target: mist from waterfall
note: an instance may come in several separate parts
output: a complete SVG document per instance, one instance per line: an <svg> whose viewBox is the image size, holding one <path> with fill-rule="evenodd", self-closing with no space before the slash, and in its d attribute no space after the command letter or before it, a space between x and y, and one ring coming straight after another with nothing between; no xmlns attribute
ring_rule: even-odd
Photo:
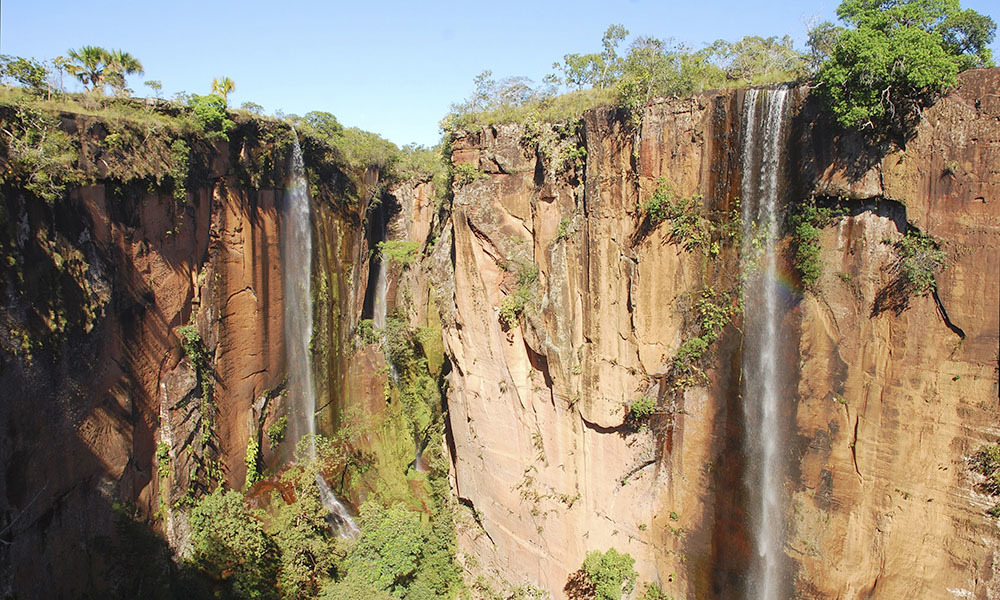
<svg viewBox="0 0 1000 600"><path fill-rule="evenodd" d="M311 364L310 344L313 327L313 312L311 289L312 255L312 234L310 204L301 150L296 135L291 158L291 174L286 189L281 217L281 247L284 300L284 330L288 379L288 429L286 437L285 459L291 458L297 444L303 437L310 436L310 456L315 456L315 444L310 434L316 434L315 421L316 400Z"/></svg>
<svg viewBox="0 0 1000 600"><path fill-rule="evenodd" d="M780 339L779 330L783 309L779 295L776 254L779 231L782 150L786 133L788 89L780 88L769 90L748 89L744 100L743 123L743 176L741 194L743 241L741 256L742 286L745 312L741 394L745 420L746 481L750 504L747 508L754 549L747 579L747 598L755 600L775 600L786 597L784 565L783 484L785 477L782 428L780 420L782 369L778 359Z"/></svg>

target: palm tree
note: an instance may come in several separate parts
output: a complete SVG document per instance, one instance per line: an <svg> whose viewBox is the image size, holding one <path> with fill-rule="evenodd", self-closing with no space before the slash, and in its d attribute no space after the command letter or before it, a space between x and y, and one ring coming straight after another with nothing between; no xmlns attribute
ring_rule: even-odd
<svg viewBox="0 0 1000 600"><path fill-rule="evenodd" d="M95 46L84 46L78 50L74 49L68 50L68 57L71 62L67 66L67 70L81 81L85 87L89 85L91 90L103 88L103 80L110 58L109 53L103 48Z"/></svg>
<svg viewBox="0 0 1000 600"><path fill-rule="evenodd" d="M228 77L224 77L220 78L214 78L212 84L212 93L220 95L224 100L228 107L228 94L232 92L235 88L234 82Z"/></svg>
<svg viewBox="0 0 1000 600"><path fill-rule="evenodd" d="M106 69L108 73L107 77L109 82L117 94L121 94L125 92L126 86L125 76L136 74L141 75L145 73L141 62L126 51L117 49L110 52L108 58L108 63Z"/></svg>

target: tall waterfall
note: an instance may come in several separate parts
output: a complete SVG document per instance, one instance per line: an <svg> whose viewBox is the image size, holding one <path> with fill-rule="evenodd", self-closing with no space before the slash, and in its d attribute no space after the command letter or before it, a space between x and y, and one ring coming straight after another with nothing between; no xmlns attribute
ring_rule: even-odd
<svg viewBox="0 0 1000 600"><path fill-rule="evenodd" d="M310 344L313 326L312 296L311 292L312 244L310 203L300 147L296 136L291 159L291 177L287 185L281 217L281 251L283 271L284 311L284 326L289 398L288 448L293 450L298 441L308 434L315 434L315 418L316 402L311 365ZM310 454L315 455L315 446L311 443ZM286 451L289 458L292 452Z"/></svg>
<svg viewBox="0 0 1000 600"><path fill-rule="evenodd" d="M756 551L752 555L747 586L747 598L758 600L777 600L788 596L785 581L783 550L784 539L783 520L784 442L779 414L781 403L782 365L778 362L780 321L784 309L781 303L777 276L776 247L779 231L779 202L782 191L780 174L785 135L788 89L761 90L751 89L746 92L743 117L743 179L741 193L743 228L742 262L745 321L742 373L742 398L745 420L746 481L751 505L747 507Z"/></svg>
<svg viewBox="0 0 1000 600"><path fill-rule="evenodd" d="M281 217L281 247L285 309L285 323L284 328L288 378L289 402L289 415L286 460L302 438L309 435L309 456L316 457L315 436L316 430L315 420L316 400L312 372L310 345L313 328L313 308L311 290L312 252L312 235L310 202L301 149L296 136L291 159L291 177L287 185ZM360 532L346 507L330 489L322 474L318 471L315 476L322 504L328 509L330 526L342 537L356 537Z"/></svg>

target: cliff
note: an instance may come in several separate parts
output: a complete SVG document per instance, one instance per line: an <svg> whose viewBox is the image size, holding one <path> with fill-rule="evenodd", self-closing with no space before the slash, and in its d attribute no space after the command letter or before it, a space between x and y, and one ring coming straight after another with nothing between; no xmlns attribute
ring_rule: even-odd
<svg viewBox="0 0 1000 600"><path fill-rule="evenodd" d="M428 469L448 473L462 566L473 595L514 594L533 585L560 599L592 593L578 570L587 552L614 547L635 557L640 584L655 582L674 597L741 597L755 554L750 501L759 483L750 476L742 369L748 315L740 298L745 269L743 199L746 90L728 90L648 104L638 130L628 115L607 107L590 111L577 124L499 124L452 138L450 196L425 177L387 183L377 169L354 169L309 135L300 135L312 200L312 360L320 432L340 435L369 468L342 472L338 490L356 505L375 495L430 514ZM130 596L139 589L115 587L133 569L166 596L183 594L183 571L169 557L188 551L188 506L218 483L254 494L275 481L249 486L248 466L272 475L293 449L278 442L288 401L282 272L281 215L293 131L274 121L242 118L226 138L180 130L140 136L141 126L65 112L57 120L77 157L61 201L43 201L38 180L3 181L0 385L9 392L0 409L0 588L19 597ZM780 171L783 222L778 261L783 276L780 363L789 376L781 391L783 555L788 593L800 598L999 597L995 503L969 459L998 436L1000 316L1000 69L964 73L959 88L927 110L904 151L840 133L824 120L807 89L792 89ZM931 237L947 258L925 294L908 285L902 242L917 232ZM816 222L819 276L804 283L795 259L803 240L792 225L807 205L831 211ZM4 174L17 172L7 149Z"/></svg>
<svg viewBox="0 0 1000 600"><path fill-rule="evenodd" d="M276 465L278 446L263 435L284 411L286 369L283 334L282 254L279 247L280 211L293 132L279 123L244 118L227 139L151 129L143 142L120 154L116 141L140 128L131 122L63 113L60 126L88 183L69 187L66 198L46 204L17 186L4 188L4 275L0 385L9 392L0 407L3 436L0 488L2 588L21 597L79 597L100 592L124 596L139 592L115 588L115 581L135 576L130 569L167 574L170 551L154 537L129 535L132 521L161 531L175 551L183 552L187 542L186 506L220 481L239 490L246 475L248 441L259 443L263 464ZM316 275L330 292L318 302L317 329L323 336L321 388L337 395L344 384L342 349L350 326L336 317L359 318L368 266L363 226L365 182L305 145L308 169L327 173L326 185L315 189ZM186 138L184 162L191 172L173 183L160 179L170 166L167 154L156 149ZM120 170L131 159L133 165L151 163L150 176ZM335 421L335 406L325 406L319 418L329 426Z"/></svg>
<svg viewBox="0 0 1000 600"><path fill-rule="evenodd" d="M446 313L444 337L453 364L449 400L456 494L475 517L460 535L461 546L501 579L526 582L572 598L573 578L587 551L615 547L636 556L640 580L656 581L675 596L727 598L741 592L751 549L746 529L740 396L740 323L728 326L710 352L702 381L679 390L669 376L679 347L698 331L693 306L708 287L717 295L738 285L738 248L717 233L710 251L675 236L667 225L651 228L641 209L664 179L676 197L702 196L701 215L723 223L737 205L742 176L740 126L744 92L736 90L650 104L635 142L624 117L607 110L590 111L579 128L541 130L509 124L471 133L454 141L453 163L476 175L456 189L452 213L454 307ZM1000 72L985 70L966 73L959 89L929 109L905 149L886 153L825 125L808 95L796 93L784 177L790 206L815 197L848 211L821 230L823 274L809 292L792 280L781 361L797 373L782 414L793 440L783 453L788 471L785 549L797 598L993 597L1000 589L993 574L997 528L967 462L972 452L994 439L997 415L998 273L1000 114L994 93ZM897 242L913 228L939 239L948 257L935 294L900 299ZM659 398L659 420L639 432L627 426L626 407L641 396ZM509 326L502 313L523 292L523 313ZM525 282L524 265L537 265L537 276ZM785 244L785 271L791 271L792 249Z"/></svg>

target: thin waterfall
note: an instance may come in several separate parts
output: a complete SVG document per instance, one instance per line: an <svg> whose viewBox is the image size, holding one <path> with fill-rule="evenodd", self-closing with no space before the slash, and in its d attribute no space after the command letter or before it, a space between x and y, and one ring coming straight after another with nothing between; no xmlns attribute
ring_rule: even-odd
<svg viewBox="0 0 1000 600"><path fill-rule="evenodd" d="M751 504L748 508L755 550L747 580L747 598L758 600L777 600L785 597L783 502L784 461L781 450L784 446L780 418L782 370L778 358L780 340L779 325L784 310L779 297L776 252L779 230L782 149L785 136L788 89L780 88L771 90L747 90L744 102L743 127L743 177L741 195L743 226L743 244L741 258L743 295L745 309L742 375L742 398L745 420L746 481Z"/></svg>
<svg viewBox="0 0 1000 600"><path fill-rule="evenodd" d="M372 317L374 327L378 330L384 330L386 325L387 315L387 294L388 288L387 273L387 269L383 259L379 258L377 265L378 273L377 273Z"/></svg>
<svg viewBox="0 0 1000 600"><path fill-rule="evenodd" d="M287 186L282 210L281 249L283 272L284 304L284 328L288 378L289 402L288 447L293 451L300 439L310 435L309 456L315 456L315 445L311 434L315 434L315 420L316 400L312 374L310 346L313 324L311 285L312 259L312 234L310 204L301 150L296 135L291 160L291 176ZM286 451L286 458L291 458L291 452Z"/></svg>
<svg viewBox="0 0 1000 600"><path fill-rule="evenodd" d="M320 496L321 503L327 510L329 514L327 519L332 529L342 537L356 538L361 532L345 506L330 489L326 481L321 473L316 473L316 481Z"/></svg>
<svg viewBox="0 0 1000 600"><path fill-rule="evenodd" d="M316 398L313 380L310 348L313 328L313 306L311 290L312 255L312 234L310 201L301 150L296 134L291 159L291 176L287 186L281 217L281 247L285 312L284 328L288 378L289 419L286 456L287 460L302 438L309 436L308 457L316 458L315 431ZM322 504L327 508L331 527L343 537L356 537L360 531L345 506L330 489L322 474L318 471L315 477Z"/></svg>

